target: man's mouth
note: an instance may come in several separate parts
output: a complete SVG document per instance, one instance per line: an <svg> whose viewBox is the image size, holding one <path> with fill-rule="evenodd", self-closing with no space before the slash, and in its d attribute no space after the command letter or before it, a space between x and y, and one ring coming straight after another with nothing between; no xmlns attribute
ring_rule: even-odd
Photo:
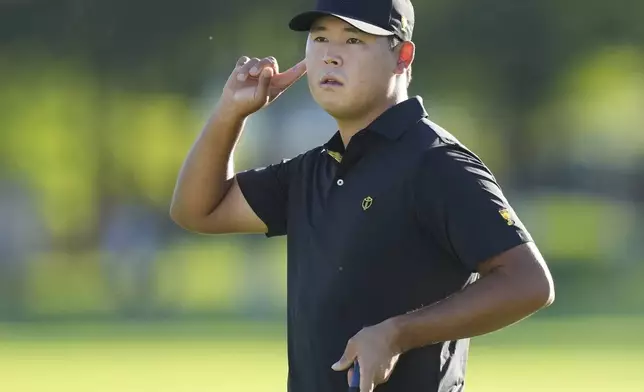
<svg viewBox="0 0 644 392"><path fill-rule="evenodd" d="M334 77L330 75L326 75L328 76L325 76L321 79L320 84L322 86L343 86L343 83Z"/></svg>

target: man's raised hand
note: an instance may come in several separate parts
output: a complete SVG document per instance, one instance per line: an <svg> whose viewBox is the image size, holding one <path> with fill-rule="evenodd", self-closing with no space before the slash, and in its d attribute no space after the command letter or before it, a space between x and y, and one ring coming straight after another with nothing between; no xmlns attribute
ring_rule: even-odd
<svg viewBox="0 0 644 392"><path fill-rule="evenodd" d="M261 59L242 56L238 61L235 68L228 79L224 88L220 104L226 105L226 108L241 116L247 116L268 105L298 80L306 73L306 66L303 60L284 72L280 73L277 61L274 57L268 57Z"/></svg>

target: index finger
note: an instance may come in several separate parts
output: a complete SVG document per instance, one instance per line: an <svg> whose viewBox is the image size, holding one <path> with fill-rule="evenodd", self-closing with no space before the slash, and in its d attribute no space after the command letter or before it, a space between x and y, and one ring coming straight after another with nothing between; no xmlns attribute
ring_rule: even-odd
<svg viewBox="0 0 644 392"><path fill-rule="evenodd" d="M279 88L284 88L288 87L294 83L302 77L306 72L306 64L305 60L302 60L287 70L281 73L274 75L271 81L272 85Z"/></svg>

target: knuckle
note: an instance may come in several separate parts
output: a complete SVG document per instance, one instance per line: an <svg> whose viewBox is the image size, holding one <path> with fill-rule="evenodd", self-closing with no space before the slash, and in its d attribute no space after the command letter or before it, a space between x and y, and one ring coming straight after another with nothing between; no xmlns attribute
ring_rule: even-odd
<svg viewBox="0 0 644 392"><path fill-rule="evenodd" d="M277 73L279 69L279 67L276 59L275 58L275 57L270 56L265 59L266 61L266 67L271 68Z"/></svg>
<svg viewBox="0 0 644 392"><path fill-rule="evenodd" d="M347 351L354 351L356 348L359 342L357 338L355 337L353 337L349 339L347 343Z"/></svg>
<svg viewBox="0 0 644 392"><path fill-rule="evenodd" d="M243 65L249 61L249 57L245 56L241 56L237 61L237 65L239 66Z"/></svg>
<svg viewBox="0 0 644 392"><path fill-rule="evenodd" d="M241 69L245 71L247 70L257 63L258 60L255 58L249 58L245 63L241 65Z"/></svg>
<svg viewBox="0 0 644 392"><path fill-rule="evenodd" d="M265 58L266 59L262 59L259 63L258 66L261 68L269 67L273 64L270 60Z"/></svg>
<svg viewBox="0 0 644 392"><path fill-rule="evenodd" d="M257 68L261 67L261 62L260 60L256 58L252 58L246 65L246 69Z"/></svg>

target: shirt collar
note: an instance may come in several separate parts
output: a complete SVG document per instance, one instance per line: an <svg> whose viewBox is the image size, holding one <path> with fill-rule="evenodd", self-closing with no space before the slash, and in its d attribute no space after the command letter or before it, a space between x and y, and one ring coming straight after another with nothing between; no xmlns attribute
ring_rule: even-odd
<svg viewBox="0 0 644 392"><path fill-rule="evenodd" d="M396 140L409 128L423 118L428 116L423 104L422 96L415 96L397 104L389 108L384 112L369 125L365 129L375 132L391 140ZM344 151L344 147L339 130L333 136L324 146L327 150L331 151L340 152Z"/></svg>
<svg viewBox="0 0 644 392"><path fill-rule="evenodd" d="M420 96L416 96L391 107L384 112L366 128L380 134L392 140L398 139L405 131L420 120L428 115L423 105L423 101Z"/></svg>
<svg viewBox="0 0 644 392"><path fill-rule="evenodd" d="M324 146L325 150L341 154L345 151L345 147L339 131L336 131L329 141L326 142ZM334 157L334 159L339 160L338 158Z"/></svg>

